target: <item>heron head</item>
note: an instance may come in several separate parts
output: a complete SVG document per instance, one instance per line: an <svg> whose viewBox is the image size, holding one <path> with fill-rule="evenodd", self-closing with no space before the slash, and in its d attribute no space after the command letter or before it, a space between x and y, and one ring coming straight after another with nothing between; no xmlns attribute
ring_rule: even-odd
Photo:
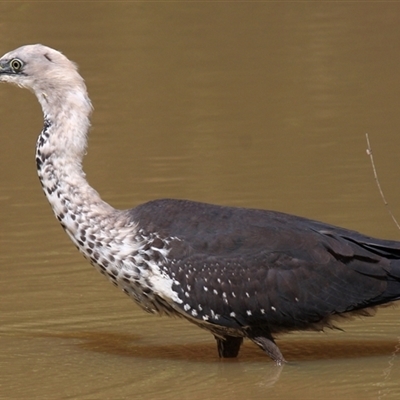
<svg viewBox="0 0 400 400"><path fill-rule="evenodd" d="M77 71L77 65L66 58L63 54L56 50L40 44L26 45L21 47L6 54L0 58L0 82L8 82L29 89L38 94L38 92L61 91L66 88L76 87L77 84L82 84L83 80Z"/></svg>

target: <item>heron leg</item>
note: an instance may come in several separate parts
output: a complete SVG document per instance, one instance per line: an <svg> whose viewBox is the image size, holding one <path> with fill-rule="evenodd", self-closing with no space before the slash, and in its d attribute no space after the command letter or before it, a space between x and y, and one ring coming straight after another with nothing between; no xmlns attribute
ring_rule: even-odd
<svg viewBox="0 0 400 400"><path fill-rule="evenodd" d="M243 341L243 337L225 336L223 338L215 336L215 338L217 342L218 353L220 358L232 358L237 357L238 353L239 353L240 347Z"/></svg>
<svg viewBox="0 0 400 400"><path fill-rule="evenodd" d="M251 340L259 346L262 350L266 352L268 356L272 358L279 367L284 363L287 363L283 356L281 352L275 342L273 338L270 334L266 335L264 334L262 335L255 335L250 337Z"/></svg>

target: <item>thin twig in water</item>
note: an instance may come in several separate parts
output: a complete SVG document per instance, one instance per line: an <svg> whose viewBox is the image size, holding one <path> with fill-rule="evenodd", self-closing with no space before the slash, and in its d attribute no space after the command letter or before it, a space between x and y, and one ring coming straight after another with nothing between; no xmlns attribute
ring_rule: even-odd
<svg viewBox="0 0 400 400"><path fill-rule="evenodd" d="M370 158L375 179L377 185L382 199L387 210L389 214L399 230L400 230L400 226L393 214L385 197L380 184L375 166L369 139L368 133L366 133L367 147L367 154ZM390 376L397 356L400 349L400 336L398 336L398 342L393 353L389 360L389 366L383 371L384 381L379 383L379 386L386 386ZM387 393L383 393L380 389L378 398L381 399L386 396Z"/></svg>
<svg viewBox="0 0 400 400"><path fill-rule="evenodd" d="M380 184L375 166L369 139L368 133L366 133L367 147L367 154L370 158L375 179L377 185L382 199L387 210L392 219L399 230L400 230L400 226L393 214L385 197Z"/></svg>
<svg viewBox="0 0 400 400"><path fill-rule="evenodd" d="M372 165L372 169L374 173L375 181L377 185L383 201L388 212L398 229L400 229L400 226L393 214L386 199L381 187L376 170L375 166L374 159L369 141L368 133L366 133L365 136L367 139L367 153ZM389 360L389 365L383 372L383 382L379 382L379 386L386 386L393 368L396 358L400 349L400 336L397 337L398 342L393 353L392 354ZM387 392L382 392L384 391L379 390L379 400L386 396Z"/></svg>

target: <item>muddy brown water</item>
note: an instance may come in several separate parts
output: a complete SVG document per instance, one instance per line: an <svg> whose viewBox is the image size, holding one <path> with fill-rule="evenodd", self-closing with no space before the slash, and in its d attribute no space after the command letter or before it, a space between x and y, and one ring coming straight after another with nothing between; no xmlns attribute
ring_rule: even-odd
<svg viewBox="0 0 400 400"><path fill-rule="evenodd" d="M95 108L85 168L90 183L115 207L127 208L158 197L185 198L221 204L275 209L329 222L372 235L399 240L400 232L391 221L376 188L366 150L365 133L369 133L382 186L393 213L400 217L400 170L399 166L400 98L400 3L275 2L271 3L217 2L146 2L124 3L13 2L0 4L0 54L26 43L42 43L61 50L79 64ZM56 222L41 191L35 172L34 145L42 123L41 110L31 93L2 84L0 88L1 153L0 162L0 243L0 399L11 399L218 399L398 399L400 395L400 310L395 307L381 309L375 317L348 321L339 325L346 330L321 333L295 333L279 337L278 344L290 363L279 369L255 346L246 342L237 360L218 360L213 336L183 321L147 315L101 277L83 260Z"/></svg>

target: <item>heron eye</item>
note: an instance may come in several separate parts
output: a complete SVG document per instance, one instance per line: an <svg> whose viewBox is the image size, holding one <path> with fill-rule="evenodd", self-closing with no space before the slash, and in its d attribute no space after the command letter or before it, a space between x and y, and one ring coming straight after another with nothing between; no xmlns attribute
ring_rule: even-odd
<svg viewBox="0 0 400 400"><path fill-rule="evenodd" d="M14 72L19 72L22 68L23 64L21 60L17 59L13 59L12 61L11 59L10 65Z"/></svg>

